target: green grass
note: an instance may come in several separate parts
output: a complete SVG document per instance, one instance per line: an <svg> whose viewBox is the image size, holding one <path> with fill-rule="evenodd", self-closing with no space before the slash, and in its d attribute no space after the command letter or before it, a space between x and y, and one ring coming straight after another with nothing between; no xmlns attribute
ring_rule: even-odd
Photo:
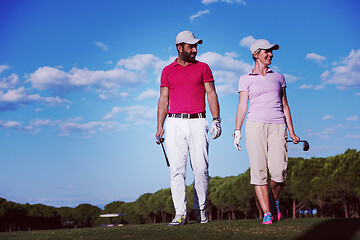
<svg viewBox="0 0 360 240"><path fill-rule="evenodd" d="M262 225L260 220L213 221L206 224L197 224L191 221L188 225L176 227L169 227L164 223L160 224L130 225L119 227L102 228L100 227L92 228L55 230L20 232L0 233L0 240L4 239L19 240L51 240L84 239L88 240L97 239L102 240L125 239L170 239L175 240L180 239L184 239L188 240L195 239L256 239L276 240L289 239L303 240L320 239L360 240L360 219L286 219L271 225Z"/></svg>

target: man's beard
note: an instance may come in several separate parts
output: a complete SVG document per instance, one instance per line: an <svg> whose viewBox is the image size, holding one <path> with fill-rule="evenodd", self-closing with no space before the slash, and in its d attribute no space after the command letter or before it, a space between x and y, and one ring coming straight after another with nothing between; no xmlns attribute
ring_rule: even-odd
<svg viewBox="0 0 360 240"><path fill-rule="evenodd" d="M190 53L184 51L182 52L181 53L181 57L183 61L188 62L195 62L195 59L196 53L194 57L190 56Z"/></svg>

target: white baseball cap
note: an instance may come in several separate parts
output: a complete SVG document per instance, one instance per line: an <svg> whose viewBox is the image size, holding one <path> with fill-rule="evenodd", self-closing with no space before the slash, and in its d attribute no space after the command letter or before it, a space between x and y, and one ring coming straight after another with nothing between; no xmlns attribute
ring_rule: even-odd
<svg viewBox="0 0 360 240"><path fill-rule="evenodd" d="M189 31L183 31L179 33L176 38L176 44L184 43L191 44L195 44L197 43L202 44L203 41L200 39L196 39L193 33Z"/></svg>
<svg viewBox="0 0 360 240"><path fill-rule="evenodd" d="M279 45L277 44L270 44L269 41L268 41L264 39L259 39L252 43L250 48L251 54L253 54L259 49L270 50L268 49L277 50L279 49Z"/></svg>

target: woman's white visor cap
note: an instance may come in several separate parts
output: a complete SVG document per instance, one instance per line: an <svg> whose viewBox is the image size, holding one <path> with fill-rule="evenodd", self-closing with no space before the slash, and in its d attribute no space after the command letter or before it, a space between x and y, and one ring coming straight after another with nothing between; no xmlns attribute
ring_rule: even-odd
<svg viewBox="0 0 360 240"><path fill-rule="evenodd" d="M269 50L269 49L273 50L277 50L279 49L279 45L277 44L270 44L270 42L265 39L259 39L252 43L250 48L251 54L253 54L259 49Z"/></svg>

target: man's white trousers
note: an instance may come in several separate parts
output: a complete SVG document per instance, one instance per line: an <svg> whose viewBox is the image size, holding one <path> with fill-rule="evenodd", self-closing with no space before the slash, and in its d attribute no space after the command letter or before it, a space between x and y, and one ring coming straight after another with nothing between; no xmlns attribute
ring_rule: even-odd
<svg viewBox="0 0 360 240"><path fill-rule="evenodd" d="M166 122L165 128L166 130L166 141L167 152L170 164L170 174L171 180L170 185L176 214L186 214L186 174L187 156L190 155L190 164L194 174L194 187L193 191L194 195L194 210L203 210L205 209L209 178L208 173L208 122L205 118L185 119L169 117Z"/></svg>

